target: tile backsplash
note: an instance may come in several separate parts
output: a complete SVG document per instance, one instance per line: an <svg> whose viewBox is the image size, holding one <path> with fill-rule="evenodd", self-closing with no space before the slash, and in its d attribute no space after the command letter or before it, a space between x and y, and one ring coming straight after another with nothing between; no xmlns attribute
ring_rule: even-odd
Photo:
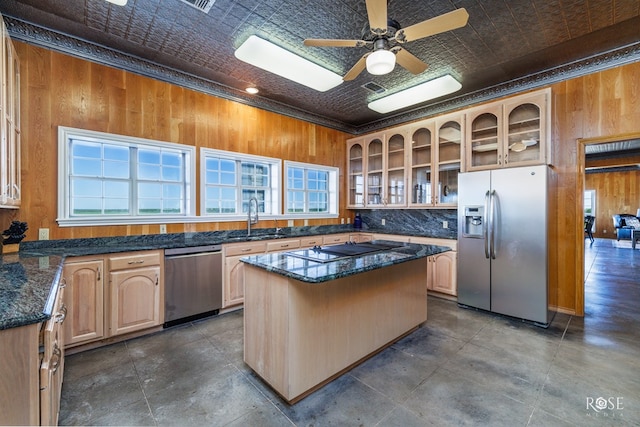
<svg viewBox="0 0 640 427"><path fill-rule="evenodd" d="M446 238L457 239L457 209L425 209L421 210L409 209L381 209L379 210L354 210L353 215L360 213L363 223L363 230L376 231L383 231L389 233L394 233L411 234L441 238ZM447 223L447 228L443 228L443 223ZM382 225L384 219L385 225Z"/></svg>

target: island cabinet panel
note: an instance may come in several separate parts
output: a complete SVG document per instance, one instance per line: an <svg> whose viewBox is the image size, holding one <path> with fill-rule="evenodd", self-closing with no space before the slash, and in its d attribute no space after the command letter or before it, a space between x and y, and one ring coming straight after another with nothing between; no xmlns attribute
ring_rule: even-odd
<svg viewBox="0 0 640 427"><path fill-rule="evenodd" d="M325 282L312 284L285 277L247 264L245 269L244 361L288 402L297 401L413 330L427 319L426 289L427 265L422 258L387 267Z"/></svg>
<svg viewBox="0 0 640 427"><path fill-rule="evenodd" d="M263 241L261 242L251 242L223 245L223 255L224 259L223 268L223 308L235 306L242 304L244 300L244 271L242 263L240 259L245 256L267 252L267 243Z"/></svg>

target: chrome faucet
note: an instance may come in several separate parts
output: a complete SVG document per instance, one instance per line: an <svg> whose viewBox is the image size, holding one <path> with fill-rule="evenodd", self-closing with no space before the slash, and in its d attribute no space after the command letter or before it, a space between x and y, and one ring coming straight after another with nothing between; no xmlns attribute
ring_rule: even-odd
<svg viewBox="0 0 640 427"><path fill-rule="evenodd" d="M258 211L259 209L259 203L256 197L251 197L249 200L247 214L248 212L247 221L247 236L250 236L251 230L251 225L257 224L259 219ZM252 205L255 205L255 210L252 216Z"/></svg>
<svg viewBox="0 0 640 427"><path fill-rule="evenodd" d="M282 230L282 228L279 228L277 223L277 219L274 218L274 222L275 234L277 237Z"/></svg>

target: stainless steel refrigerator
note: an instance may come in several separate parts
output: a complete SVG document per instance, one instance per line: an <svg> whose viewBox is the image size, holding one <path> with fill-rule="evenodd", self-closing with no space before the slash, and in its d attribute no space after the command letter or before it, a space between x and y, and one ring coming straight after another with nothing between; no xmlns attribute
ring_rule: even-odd
<svg viewBox="0 0 640 427"><path fill-rule="evenodd" d="M543 165L463 173L459 175L458 238L458 303L464 305L531 321L547 327L554 315L554 310L549 308L550 298L548 251L548 237L549 227L548 214L550 206L549 184L552 174L550 167Z"/></svg>

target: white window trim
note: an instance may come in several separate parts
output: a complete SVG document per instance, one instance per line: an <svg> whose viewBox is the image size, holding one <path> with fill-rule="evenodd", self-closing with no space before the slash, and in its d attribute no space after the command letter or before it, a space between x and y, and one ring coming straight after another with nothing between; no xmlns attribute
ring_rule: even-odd
<svg viewBox="0 0 640 427"><path fill-rule="evenodd" d="M338 218L340 209L339 206L340 195L339 193L340 189L339 168L330 166L292 161L285 160L283 173L284 179L284 183L282 191L284 195L284 217L293 219L300 218L309 219ZM329 173L329 186L335 186L335 192L329 191L329 212L323 213L287 213L288 201L288 176L287 172L289 167L294 167L306 169L312 169Z"/></svg>
<svg viewBox="0 0 640 427"><path fill-rule="evenodd" d="M145 224L158 224L182 222L192 222L195 209L196 194L195 185L195 158L196 152L195 147L187 145L107 133L74 128L58 126L58 216L57 221L60 227L114 225ZM69 146L68 142L70 137L79 137L98 142L109 142L117 144L135 144L182 151L188 153L189 157L185 165L186 193L186 211L184 215L172 215L122 216L71 217L69 210L69 199L70 194L69 183L70 164L69 157Z"/></svg>
<svg viewBox="0 0 640 427"><path fill-rule="evenodd" d="M274 192L272 191L274 211L271 213L260 213L259 218L266 219L281 218L282 192L282 160L275 158L214 149L202 147L200 150L200 218L210 222L214 221L218 222L246 220L247 214L243 212L239 212L234 214L212 214L206 213L205 201L206 197L206 179L205 175L206 167L206 161L208 157L220 157L231 160L238 161L245 161L261 163L267 163L272 165L272 176L271 178Z"/></svg>

